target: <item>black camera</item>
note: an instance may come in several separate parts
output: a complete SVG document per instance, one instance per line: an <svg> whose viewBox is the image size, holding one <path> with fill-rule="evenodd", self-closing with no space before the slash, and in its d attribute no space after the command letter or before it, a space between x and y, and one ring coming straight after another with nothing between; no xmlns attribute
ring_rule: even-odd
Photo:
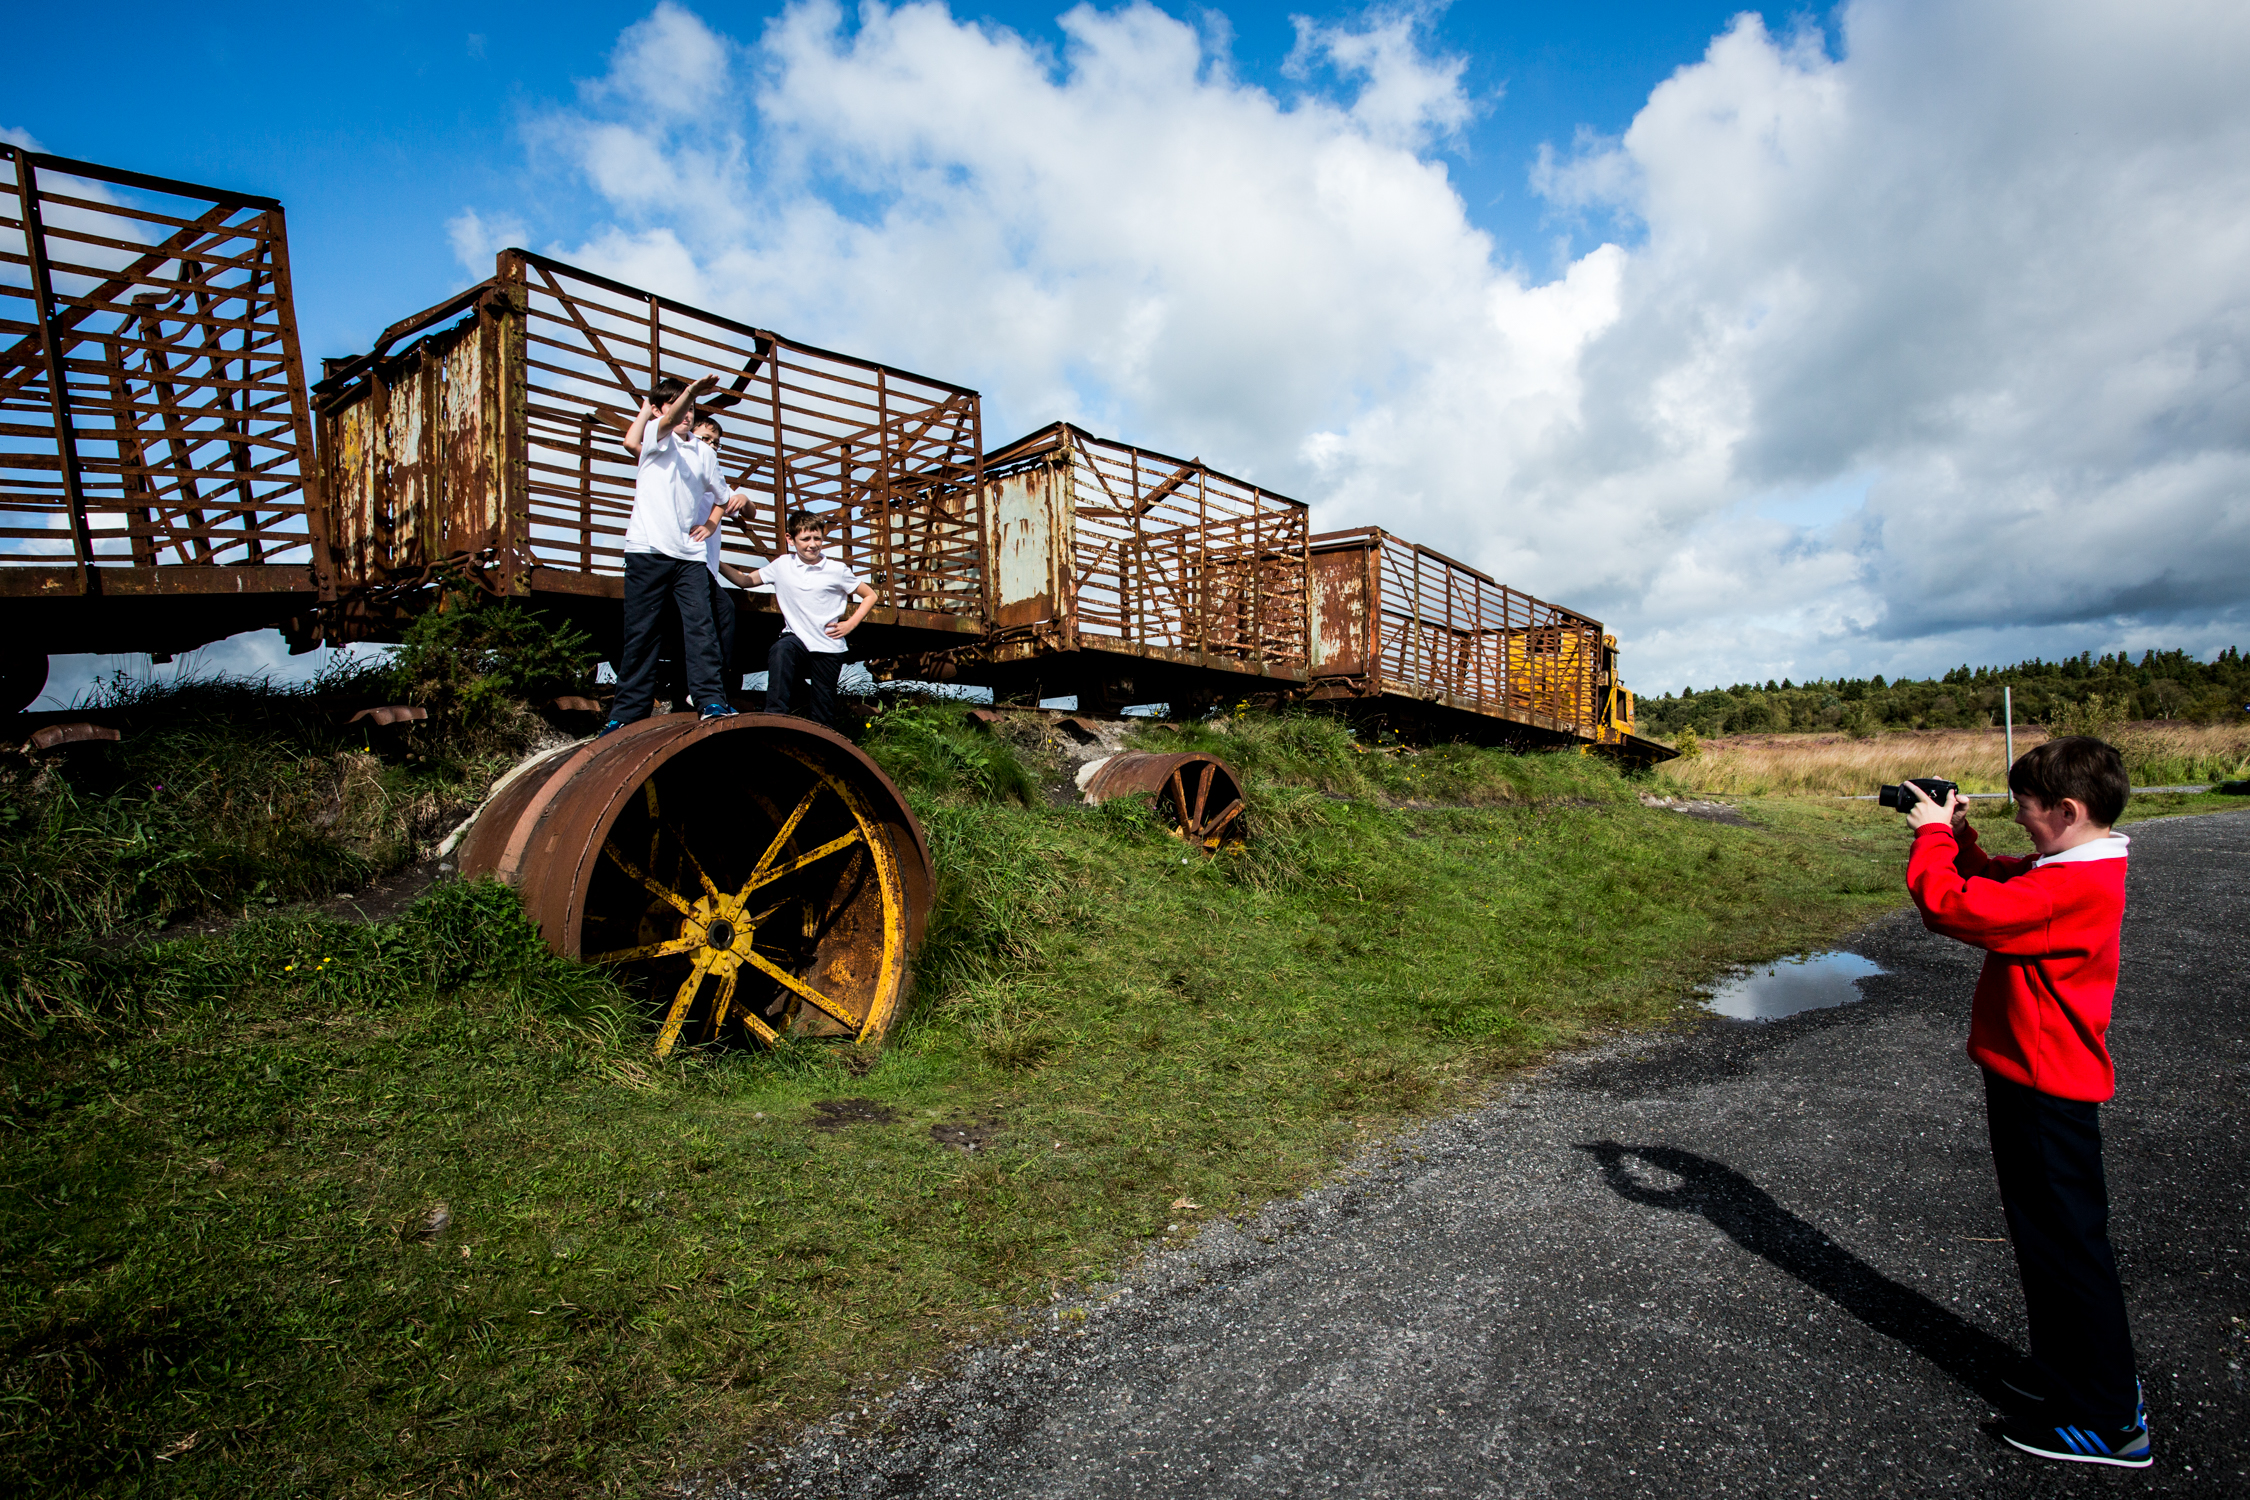
<svg viewBox="0 0 2250 1500"><path fill-rule="evenodd" d="M1927 793L1933 802L1942 806L1950 795L1958 791L1958 784L1941 778L1925 777L1908 779L1912 784ZM1880 805L1888 809L1909 810L1914 804L1915 800L1902 784L1880 786L1878 797Z"/></svg>

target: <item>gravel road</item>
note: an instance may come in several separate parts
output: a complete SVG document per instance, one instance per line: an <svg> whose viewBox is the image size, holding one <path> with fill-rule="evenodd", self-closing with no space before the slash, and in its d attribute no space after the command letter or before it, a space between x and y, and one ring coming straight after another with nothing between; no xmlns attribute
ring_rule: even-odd
<svg viewBox="0 0 2250 1500"><path fill-rule="evenodd" d="M1985 1146L1977 1075L1960 1050L1978 954L1925 933L1909 911L1881 920L1850 945L1889 971L1863 983L1863 1002L1771 1023L1716 1021L1555 1065L1478 1112L1435 1124L1370 1153L1334 1186L1148 1258L1096 1299L1057 1311L1041 1333L972 1352L952 1374L838 1418L708 1495L1063 1497L1208 1496L2068 1495L2093 1492L2250 1495L2250 1336L2245 1071L2250 1059L2250 811L2135 824L2119 1017L2111 1033L2122 1089L2105 1112L2115 1236L2144 1374L2158 1462L2144 1474L2059 1465L2019 1455L1989 1435L1994 1381L2023 1343L2019 1295Z"/></svg>

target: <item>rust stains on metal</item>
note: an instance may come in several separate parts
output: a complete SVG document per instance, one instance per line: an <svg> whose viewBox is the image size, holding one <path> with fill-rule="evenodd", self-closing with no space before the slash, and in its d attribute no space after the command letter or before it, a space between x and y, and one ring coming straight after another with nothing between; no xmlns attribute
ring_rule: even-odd
<svg viewBox="0 0 2250 1500"><path fill-rule="evenodd" d="M1317 698L1392 696L1485 715L1566 739L1594 738L1602 629L1596 621L1499 584L1481 571L1375 527L1323 534L1313 539L1318 658L1314 670Z"/></svg>
<svg viewBox="0 0 2250 1500"><path fill-rule="evenodd" d="M319 508L314 502L310 411L297 344L283 210L274 200L120 171L0 144L0 300L0 421L10 438L0 449L0 568L38 574L40 586L4 591L33 597L98 596L120 581L143 593L232 592L231 570L247 565L288 571L290 588L309 593L326 588Z"/></svg>
<svg viewBox="0 0 2250 1500"><path fill-rule="evenodd" d="M661 1020L656 1053L666 1055L682 1037L776 1039L783 1033L880 1041L895 1018L932 896L933 870L919 824L882 771L840 736L787 716L745 716L713 722L672 714L554 752L508 780L470 826L459 849L463 875L489 875L515 886L547 942L560 953L610 966L651 1002Z"/></svg>
<svg viewBox="0 0 2250 1500"><path fill-rule="evenodd" d="M335 563L347 586L370 591L418 582L436 567L467 569L496 594L614 597L634 491L634 462L620 441L659 376L717 376L721 387L703 403L721 424L721 467L751 502L724 533L725 560L752 569L785 549L784 513L806 508L828 519L830 551L879 590L878 625L959 635L982 633L985 603L980 405L975 391L813 347L525 251L506 250L492 279L387 330L370 354L332 363L316 391L335 518Z"/></svg>
<svg viewBox="0 0 2250 1500"><path fill-rule="evenodd" d="M1006 666L1070 652L1140 659L1152 681L1181 681L1173 667L1208 676L1219 692L1228 678L1255 677L1302 684L1308 657L1307 509L1301 503L1215 470L1198 459L1184 460L1105 439L1059 422L988 455L987 554L992 560L992 634L970 676L1007 677Z"/></svg>
<svg viewBox="0 0 2250 1500"><path fill-rule="evenodd" d="M42 728L29 737L28 748L34 751L42 752L74 744L106 742L118 742L122 735L116 729L89 723L73 723Z"/></svg>
<svg viewBox="0 0 2250 1500"><path fill-rule="evenodd" d="M346 724L367 721L377 726L389 727L397 724L426 721L428 717L427 709L419 706L389 705L363 709L351 715Z"/></svg>
<svg viewBox="0 0 2250 1500"><path fill-rule="evenodd" d="M1174 825L1176 836L1208 853L1248 837L1240 777L1222 760L1205 754L1189 752L1166 754L1122 753L1092 764L1081 776L1085 800L1096 805L1117 796L1150 792L1159 811Z"/></svg>

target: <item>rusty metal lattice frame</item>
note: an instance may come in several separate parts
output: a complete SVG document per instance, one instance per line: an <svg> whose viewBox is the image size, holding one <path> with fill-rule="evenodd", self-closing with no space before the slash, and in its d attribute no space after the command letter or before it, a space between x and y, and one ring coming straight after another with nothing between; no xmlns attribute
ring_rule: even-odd
<svg viewBox="0 0 2250 1500"><path fill-rule="evenodd" d="M0 496L0 597L328 591L315 498L310 410L297 340L283 209L275 200L102 167L0 144L0 267Z"/></svg>
<svg viewBox="0 0 2250 1500"><path fill-rule="evenodd" d="M1309 651L1308 510L1302 503L1191 460L1098 437L1069 423L1056 423L987 456L989 524L1009 518L987 541L994 576L996 637L989 654L996 663L1056 652L1117 653L1208 672L1275 678L1285 685L1304 683ZM1003 548L1044 552L1017 582Z"/></svg>
<svg viewBox="0 0 2250 1500"><path fill-rule="evenodd" d="M1475 568L1375 527L1320 534L1311 540L1316 601L1314 697L1331 699L1387 696L1455 709L1575 739L1598 740L1603 690L1610 676L1600 622L1501 584Z"/></svg>
<svg viewBox="0 0 2250 1500"><path fill-rule="evenodd" d="M783 549L785 512L805 508L829 518L831 552L876 585L887 621L959 634L983 628L981 408L975 391L812 346L525 251L505 250L493 278L387 330L370 355L332 363L318 394L338 561L346 585L376 589L418 579L447 562L471 564L497 593L614 594L633 500L635 466L620 442L654 376L718 376L722 387L707 403L723 420L722 465L752 503L725 535L726 560L750 568Z"/></svg>

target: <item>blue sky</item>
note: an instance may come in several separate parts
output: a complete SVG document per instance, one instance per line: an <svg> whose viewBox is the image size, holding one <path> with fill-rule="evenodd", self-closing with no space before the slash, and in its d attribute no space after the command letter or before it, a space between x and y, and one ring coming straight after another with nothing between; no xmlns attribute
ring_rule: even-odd
<svg viewBox="0 0 2250 1500"><path fill-rule="evenodd" d="M165 77L194 77L209 106L168 108L163 129L150 129L144 92L92 87L70 68L23 69L11 80L0 126L26 131L52 153L281 198L289 210L300 317L308 357L360 350L389 322L470 281L448 242L446 223L466 207L501 205L540 238L571 235L591 208L567 180L543 174L531 192L519 125L601 74L620 32L649 13L648 4L366 4L194 6L133 4L103 7L101 26L164 58ZM1542 143L1566 149L1580 130L1619 133L1662 78L1698 57L1742 6L1676 3L1464 4L1434 13L1432 46L1467 60L1462 82L1479 111L1463 142L1445 155L1472 219L1543 278L1555 269L1554 239L1576 226L1548 223L1526 180ZM1224 14L1238 75L1285 98L1327 80L1284 76L1298 15L1329 22L1360 14L1364 6L1167 6L1199 21ZM29 57L70 56L86 44L84 15L68 7L38 6L15 15L11 42ZM1060 49L1059 5L1019 4L954 10ZM780 6L700 6L712 25L749 39ZM1810 10L1764 9L1772 28L1820 24Z"/></svg>
<svg viewBox="0 0 2250 1500"><path fill-rule="evenodd" d="M13 81L0 123L55 152L280 196L288 205L306 353L356 353L386 324L471 282L510 239L735 317L978 388L995 442L1058 417L1212 463L1309 502L1316 527L1380 523L1600 619L1622 638L1631 685L1935 673L1953 665L2158 647L2207 654L2250 637L2250 89L2250 9L2182 0L1851 0L1821 12L1692 4L845 10L828 0L759 8L650 0L628 5L104 9L99 25L166 59L166 90L216 101L151 130L146 96L55 67ZM82 55L84 20L46 7L15 18L14 44L40 58Z"/></svg>

